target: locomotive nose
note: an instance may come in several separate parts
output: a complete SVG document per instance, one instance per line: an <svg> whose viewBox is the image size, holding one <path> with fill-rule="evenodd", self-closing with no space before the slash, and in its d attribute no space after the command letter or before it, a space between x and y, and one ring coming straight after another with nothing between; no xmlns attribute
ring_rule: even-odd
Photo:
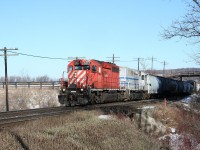
<svg viewBox="0 0 200 150"><path fill-rule="evenodd" d="M77 73L75 71L74 73L74 78L78 77L77 76Z"/></svg>
<svg viewBox="0 0 200 150"><path fill-rule="evenodd" d="M74 84L78 87L76 88L82 88L86 86L86 74L87 74L85 70L75 70L77 71L73 71L70 75L69 73L69 82L70 84Z"/></svg>

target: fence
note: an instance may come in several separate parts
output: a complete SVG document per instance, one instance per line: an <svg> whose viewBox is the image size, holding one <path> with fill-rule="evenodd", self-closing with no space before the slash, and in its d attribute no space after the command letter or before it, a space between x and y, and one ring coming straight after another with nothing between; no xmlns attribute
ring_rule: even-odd
<svg viewBox="0 0 200 150"><path fill-rule="evenodd" d="M39 89L46 88L53 88L51 89L59 88L60 86L60 82L58 81L55 81L51 82L8 82L8 87L11 88L16 88L14 89L21 88L41 88ZM0 82L0 89L4 89L6 86L5 82Z"/></svg>

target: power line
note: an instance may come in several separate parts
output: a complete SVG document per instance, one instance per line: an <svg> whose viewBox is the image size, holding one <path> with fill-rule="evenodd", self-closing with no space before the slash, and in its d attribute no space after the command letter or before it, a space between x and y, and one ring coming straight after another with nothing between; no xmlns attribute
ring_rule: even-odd
<svg viewBox="0 0 200 150"><path fill-rule="evenodd" d="M123 60L121 61L120 59L120 62L132 62L136 60Z"/></svg>
<svg viewBox="0 0 200 150"><path fill-rule="evenodd" d="M52 57L42 56L29 54L21 53L9 51L10 52L16 54L25 56L38 58L47 59L61 60L69 60L69 58L60 58Z"/></svg>

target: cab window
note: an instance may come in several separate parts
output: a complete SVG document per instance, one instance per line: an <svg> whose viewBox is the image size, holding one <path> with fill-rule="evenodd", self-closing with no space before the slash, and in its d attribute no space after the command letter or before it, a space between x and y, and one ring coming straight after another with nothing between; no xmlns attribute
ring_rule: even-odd
<svg viewBox="0 0 200 150"><path fill-rule="evenodd" d="M88 65L82 67L84 68L82 69L86 70L90 70L90 66Z"/></svg>
<svg viewBox="0 0 200 150"><path fill-rule="evenodd" d="M96 66L94 64L92 67L92 71L95 72L96 72Z"/></svg>
<svg viewBox="0 0 200 150"><path fill-rule="evenodd" d="M75 66L75 70L82 70L82 66Z"/></svg>
<svg viewBox="0 0 200 150"><path fill-rule="evenodd" d="M142 75L142 80L144 80L144 75Z"/></svg>
<svg viewBox="0 0 200 150"><path fill-rule="evenodd" d="M73 70L73 66L69 66L68 68L68 72Z"/></svg>

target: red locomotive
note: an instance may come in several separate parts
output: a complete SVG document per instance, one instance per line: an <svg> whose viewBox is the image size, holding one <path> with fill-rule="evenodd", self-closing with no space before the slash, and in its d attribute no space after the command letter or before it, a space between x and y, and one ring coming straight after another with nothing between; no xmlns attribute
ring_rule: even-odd
<svg viewBox="0 0 200 150"><path fill-rule="evenodd" d="M115 96L119 97L119 93L115 92L119 90L119 66L116 65L112 63L95 60L88 60L78 59L71 61L68 65L68 83L67 83L63 81L62 84L60 93L58 97L59 97L59 101L61 104L65 104L66 106L80 104L96 103L100 103L108 101L111 99L113 100Z"/></svg>

